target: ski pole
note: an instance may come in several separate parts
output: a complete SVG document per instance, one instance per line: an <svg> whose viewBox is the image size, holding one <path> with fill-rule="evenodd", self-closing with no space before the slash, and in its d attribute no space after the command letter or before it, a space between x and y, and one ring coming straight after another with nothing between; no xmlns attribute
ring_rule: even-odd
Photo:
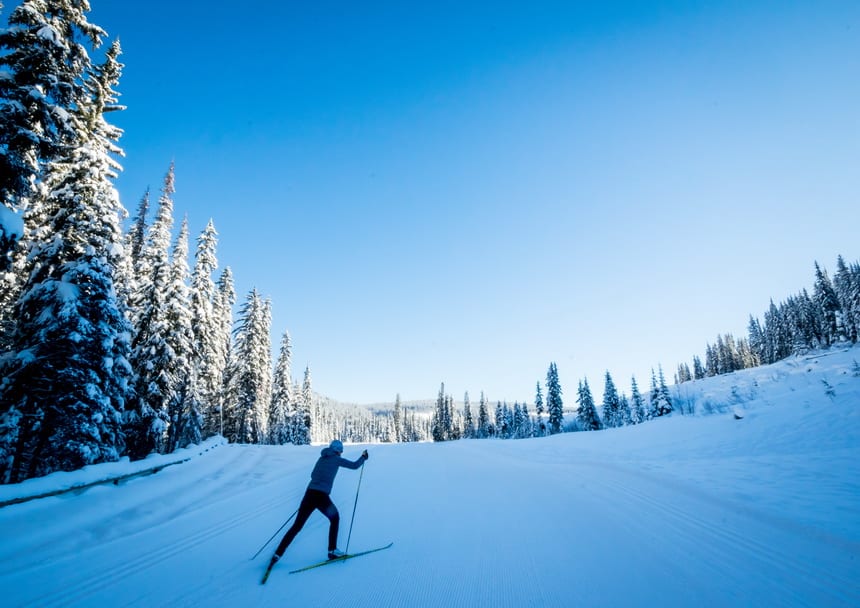
<svg viewBox="0 0 860 608"><path fill-rule="evenodd" d="M255 554L250 560L254 560L263 550L281 531L293 518L298 513L298 508L284 523L264 544Z"/></svg>
<svg viewBox="0 0 860 608"><path fill-rule="evenodd" d="M363 462L361 469L360 475L355 498L348 536L345 552L348 553L348 551L351 535L356 509L359 492L364 469L364 464Z"/></svg>

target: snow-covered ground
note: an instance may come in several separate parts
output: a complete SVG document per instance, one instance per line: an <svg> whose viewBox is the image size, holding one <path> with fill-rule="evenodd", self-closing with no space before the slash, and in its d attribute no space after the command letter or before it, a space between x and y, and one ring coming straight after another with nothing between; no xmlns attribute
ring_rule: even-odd
<svg viewBox="0 0 860 608"><path fill-rule="evenodd" d="M712 415L674 416L634 427L521 441L477 440L435 444L372 445L364 472L340 470L332 496L342 513L341 548L345 546L359 478L361 482L349 550L357 551L394 541L392 549L299 574L287 571L324 558L327 519L315 513L263 587L258 583L274 544L253 561L251 557L297 507L320 447L212 445L179 455L190 460L145 477L0 508L0 592L3 606L371 607L676 606L860 606L860 379L856 371L860 348L844 349L684 385L675 394ZM0 502L123 473L131 465L119 463L0 488ZM347 446L346 457L357 457L363 446Z"/></svg>

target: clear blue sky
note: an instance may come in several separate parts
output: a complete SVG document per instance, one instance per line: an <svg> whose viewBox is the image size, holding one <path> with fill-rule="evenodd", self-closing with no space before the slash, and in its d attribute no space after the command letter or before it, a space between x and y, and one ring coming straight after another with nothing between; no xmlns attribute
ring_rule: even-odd
<svg viewBox="0 0 860 608"><path fill-rule="evenodd" d="M93 0L90 19L121 39L126 67L119 88L128 110L113 120L124 128L125 172L117 183L125 205L132 212L147 185L156 195L169 162L176 160L176 222L187 213L194 234L212 217L220 234L219 261L233 268L241 300L253 286L273 301L273 340L288 328L294 343L294 376L310 365L316 390L337 400L363 403L435 397L441 381L453 396L530 402L551 361L556 361L567 404L574 405L577 381L585 376L599 397L607 368L626 393L632 373L646 389L651 368L662 362L668 378L722 332L745 336L748 317L812 284L815 259L832 272L838 253L857 261L860 172L860 3L852 2L390 2L129 2Z"/></svg>

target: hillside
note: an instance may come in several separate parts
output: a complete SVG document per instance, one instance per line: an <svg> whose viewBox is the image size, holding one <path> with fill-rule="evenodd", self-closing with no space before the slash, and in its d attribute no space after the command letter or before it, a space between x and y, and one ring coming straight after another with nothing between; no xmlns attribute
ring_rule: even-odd
<svg viewBox="0 0 860 608"><path fill-rule="evenodd" d="M253 562L250 558L297 507L320 447L221 445L146 477L1 508L0 586L5 606L266 606L339 607L428 606L858 606L860 597L860 349L855 347L795 358L773 365L681 385L674 394L698 415L676 415L633 427L518 441L476 440L434 444L372 445L364 473L341 470L332 497L342 513L341 548L345 548L359 478L361 482L349 550L359 550L394 541L391 550L292 576L287 571L323 558L326 519L315 513L264 587L258 583L271 547ZM101 467L111 467L111 476L128 464L119 463L5 487L0 499L33 493L32 486L60 488L97 477ZM346 457L356 458L362 446L347 446Z"/></svg>

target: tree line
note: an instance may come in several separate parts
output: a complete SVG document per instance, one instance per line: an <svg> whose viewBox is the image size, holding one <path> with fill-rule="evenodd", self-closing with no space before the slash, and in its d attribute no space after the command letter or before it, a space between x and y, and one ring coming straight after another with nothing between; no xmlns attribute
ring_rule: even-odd
<svg viewBox="0 0 860 608"><path fill-rule="evenodd" d="M698 355L692 358L692 370L687 363L679 363L675 378L676 384L774 363L788 357L841 343L856 344L860 335L860 261L848 264L839 254L833 280L816 260L814 268L812 295L805 288L776 305L772 300L762 319L750 315L747 336L736 340L730 333L718 335L715 344L706 344L704 363Z"/></svg>
<svg viewBox="0 0 860 608"><path fill-rule="evenodd" d="M143 196L126 233L121 226L127 215L113 183L121 169L120 129L108 122L108 114L122 110L116 89L122 72L120 43L112 41L98 62L92 59L109 35L87 19L90 4L83 0L26 0L14 9L0 35L0 308L0 480L6 483L128 456L136 460L155 452L170 452L218 433L237 443L310 443L311 410L319 397L313 394L309 368L301 384L293 382L290 369L291 343L285 331L274 370L270 345L271 304L254 289L246 296L234 323L233 308L237 298L229 266L215 276L217 233L211 219L196 241L193 266L189 264L189 234L187 217L173 239L174 166L169 166L151 219L149 191Z"/></svg>

